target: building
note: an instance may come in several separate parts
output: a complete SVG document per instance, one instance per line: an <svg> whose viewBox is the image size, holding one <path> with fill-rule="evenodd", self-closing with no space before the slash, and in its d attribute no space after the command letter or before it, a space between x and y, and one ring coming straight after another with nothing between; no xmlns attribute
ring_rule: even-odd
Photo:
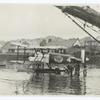
<svg viewBox="0 0 100 100"><path fill-rule="evenodd" d="M100 46L100 43L96 42L98 41L93 40L88 40L90 41L85 41L85 46L87 46L92 47L90 46L96 47Z"/></svg>
<svg viewBox="0 0 100 100"><path fill-rule="evenodd" d="M3 53L7 53L12 52L10 53L15 53L18 47L21 48L27 47L27 45L23 45L17 42L9 42L5 43L5 44L1 49L2 54Z"/></svg>
<svg viewBox="0 0 100 100"><path fill-rule="evenodd" d="M67 49L74 47L74 48L77 47L75 48L80 47L81 47L81 43L79 39L77 39L73 38L75 39L63 40L64 39L60 40L56 40L55 42L55 39L50 41L49 40L49 44L48 42L45 46L39 46L29 47L26 45L22 45L21 43L17 42L8 42L3 46L1 50L2 50L2 53L13 53L20 52L30 54L37 52L48 53L48 52L59 53L66 53Z"/></svg>

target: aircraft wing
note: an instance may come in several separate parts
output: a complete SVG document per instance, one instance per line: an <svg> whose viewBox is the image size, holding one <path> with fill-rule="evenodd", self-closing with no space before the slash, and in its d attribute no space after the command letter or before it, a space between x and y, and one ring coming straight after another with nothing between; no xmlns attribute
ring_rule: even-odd
<svg viewBox="0 0 100 100"><path fill-rule="evenodd" d="M60 9L62 9L60 10L64 13L67 13L75 17L77 17L93 25L98 27L99 29L100 27L100 13L96 11L88 6L82 6L84 7L76 6L55 6Z"/></svg>
<svg viewBox="0 0 100 100"><path fill-rule="evenodd" d="M69 62L72 63L79 63L77 62L81 63L81 59L75 57L71 55L65 54L54 53L50 53L49 56L49 63L63 64L68 64Z"/></svg>

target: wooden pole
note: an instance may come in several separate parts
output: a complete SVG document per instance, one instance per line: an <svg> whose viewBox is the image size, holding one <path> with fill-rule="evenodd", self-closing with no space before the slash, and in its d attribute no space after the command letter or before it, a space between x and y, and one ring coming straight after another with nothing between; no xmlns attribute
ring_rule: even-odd
<svg viewBox="0 0 100 100"><path fill-rule="evenodd" d="M85 64L85 49L82 49L81 51L81 55L82 63Z"/></svg>
<svg viewBox="0 0 100 100"><path fill-rule="evenodd" d="M24 46L24 54L23 59L23 63L25 63L26 59L26 48Z"/></svg>
<svg viewBox="0 0 100 100"><path fill-rule="evenodd" d="M83 75L85 78L87 74L87 70L86 61L85 49L82 49L81 53L81 57L83 66Z"/></svg>
<svg viewBox="0 0 100 100"><path fill-rule="evenodd" d="M18 64L19 56L19 47L21 46L17 46L17 62Z"/></svg>

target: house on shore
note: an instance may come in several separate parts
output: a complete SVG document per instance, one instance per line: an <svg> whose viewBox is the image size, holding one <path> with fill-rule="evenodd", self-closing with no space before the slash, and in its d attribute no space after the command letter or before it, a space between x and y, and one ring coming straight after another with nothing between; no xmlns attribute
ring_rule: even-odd
<svg viewBox="0 0 100 100"><path fill-rule="evenodd" d="M15 53L17 49L18 48L22 48L27 47L27 45L23 45L17 42L7 42L7 44L6 42L2 48L1 47L1 52L4 53L9 53L10 52Z"/></svg>

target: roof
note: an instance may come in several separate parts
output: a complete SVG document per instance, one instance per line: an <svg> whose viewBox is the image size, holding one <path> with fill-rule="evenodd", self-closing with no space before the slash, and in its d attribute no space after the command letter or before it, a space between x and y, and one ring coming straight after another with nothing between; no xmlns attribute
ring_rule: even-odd
<svg viewBox="0 0 100 100"><path fill-rule="evenodd" d="M11 44L16 46L27 47L27 45L22 44L18 42L10 42Z"/></svg>
<svg viewBox="0 0 100 100"><path fill-rule="evenodd" d="M25 47L27 46L20 44L22 43L14 42L8 42L6 43L5 44L1 49L6 49L10 47L11 48L16 48L16 46Z"/></svg>

